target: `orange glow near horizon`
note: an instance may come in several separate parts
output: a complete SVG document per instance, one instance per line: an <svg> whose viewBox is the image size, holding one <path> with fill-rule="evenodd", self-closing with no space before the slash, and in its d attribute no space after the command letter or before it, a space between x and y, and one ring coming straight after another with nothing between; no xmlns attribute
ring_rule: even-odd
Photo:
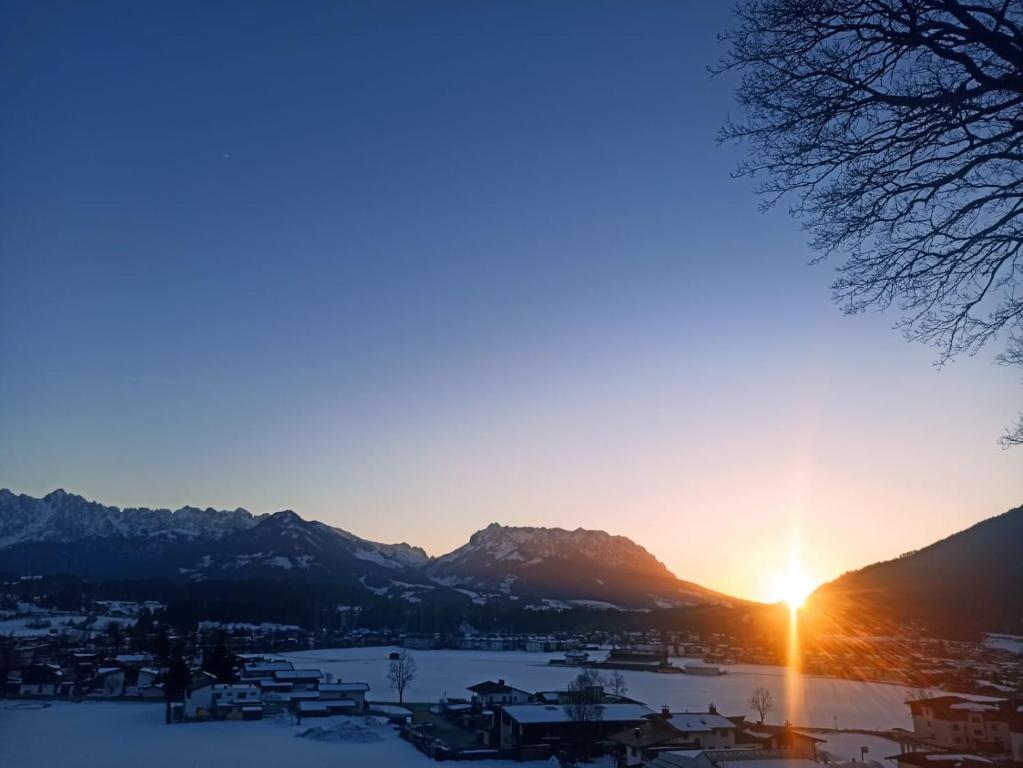
<svg viewBox="0 0 1023 768"><path fill-rule="evenodd" d="M797 724L804 723L804 685L801 673L801 655L799 629L799 610L813 589L813 584L802 570L801 563L802 536L800 526L794 522L790 530L789 562L787 570L777 583L776 587L778 596L788 605L789 611L785 683L785 721Z"/></svg>
<svg viewBox="0 0 1023 768"><path fill-rule="evenodd" d="M801 533L798 525L794 525L790 534L790 540L788 564L786 570L780 575L775 578L769 593L771 602L785 602L793 613L797 611L816 587L815 583L804 571L801 564Z"/></svg>

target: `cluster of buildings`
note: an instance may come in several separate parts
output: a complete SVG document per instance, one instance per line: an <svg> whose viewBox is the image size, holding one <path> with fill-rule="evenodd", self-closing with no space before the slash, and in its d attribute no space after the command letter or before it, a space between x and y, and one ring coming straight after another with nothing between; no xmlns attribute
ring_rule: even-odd
<svg viewBox="0 0 1023 768"><path fill-rule="evenodd" d="M899 768L920 768L921 755L964 754L982 760L1005 757L1023 764L1023 698L1016 699L957 694L943 694L935 696L921 696L909 701L913 725L913 747L908 756L901 756ZM941 757L932 757L933 762Z"/></svg>
<svg viewBox="0 0 1023 768"><path fill-rule="evenodd" d="M37 696L71 698L131 698L163 700L165 695L160 681L163 672L152 655L143 653L108 655L91 651L74 651L63 656L60 660L35 661L9 668L0 688L5 693L26 696Z"/></svg>
<svg viewBox="0 0 1023 768"><path fill-rule="evenodd" d="M461 756L490 756L526 760L547 759L551 757L611 754L620 768L660 765L658 759L693 761L669 763L687 768L714 768L699 762L704 752L715 759L727 752L730 760L752 756L773 762L760 768L805 768L810 768L816 758L817 737L788 726L776 727L750 724L743 716L724 717L712 704L705 712L673 712L666 708L656 711L641 702L606 690L603 683L591 677L585 686L564 690L531 692L500 681L487 680L467 688L469 698L446 700L424 712L416 712L402 734L424 752L438 759L456 759Z"/></svg>
<svg viewBox="0 0 1023 768"><path fill-rule="evenodd" d="M206 672L195 673L186 688L181 702L172 703L171 718L176 721L190 721L214 719L260 720L265 713L290 712L299 723L306 718L362 714L366 713L369 684L362 682L336 680L317 669L296 669L292 662L253 654L241 654L236 657L240 663L236 682L226 683L218 682L216 677Z"/></svg>

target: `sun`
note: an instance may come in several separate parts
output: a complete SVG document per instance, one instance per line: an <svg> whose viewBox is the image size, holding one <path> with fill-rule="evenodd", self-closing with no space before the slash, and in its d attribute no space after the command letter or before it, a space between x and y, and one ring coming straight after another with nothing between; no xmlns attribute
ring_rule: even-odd
<svg viewBox="0 0 1023 768"><path fill-rule="evenodd" d="M770 582L770 593L772 602L785 602L793 613L805 604L806 600L816 587L816 583L808 577L801 565L801 539L798 528L794 528L791 535L788 563L786 569L782 572L777 574Z"/></svg>
<svg viewBox="0 0 1023 768"><path fill-rule="evenodd" d="M785 602L791 610L796 610L803 606L807 598L814 591L814 586L806 576L797 570L790 569L779 582L778 589L778 594L781 600Z"/></svg>

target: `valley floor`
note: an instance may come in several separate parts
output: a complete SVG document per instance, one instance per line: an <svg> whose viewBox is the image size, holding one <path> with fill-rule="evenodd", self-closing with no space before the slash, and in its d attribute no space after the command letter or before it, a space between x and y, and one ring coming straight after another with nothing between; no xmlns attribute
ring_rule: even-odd
<svg viewBox="0 0 1023 768"><path fill-rule="evenodd" d="M400 738L395 730L377 718L333 718L310 720L296 727L286 715L253 722L218 722L165 725L162 703L0 701L0 764L14 768L94 768L136 768L274 768L299 765L309 768L360 765L401 768L425 768L436 764ZM821 727L831 726L837 714L840 727L876 730L907 726L906 691L898 686L808 677L788 681L782 668L735 665L719 678L626 671L629 694L657 710L664 703L676 710L704 710L713 701L724 714L750 714L744 701L755 686L766 685L779 703L767 722L782 722L788 715L796 723ZM407 698L421 702L467 695L464 687L488 679L504 678L509 684L532 690L562 689L579 670L547 665L548 655L521 652L413 651L419 672ZM393 699L386 680L389 648L357 648L311 651L286 654L298 667L316 667L344 680L369 682L373 701ZM816 733L827 742L819 746L835 759L860 760L860 746L869 747L868 760L880 761L899 750L896 744L880 737L853 733ZM459 762L464 768L506 768L523 764L504 761ZM801 690L802 705L793 705L796 690ZM593 768L609 768L606 760ZM802 711L803 717L788 714Z"/></svg>
<svg viewBox="0 0 1023 768"><path fill-rule="evenodd" d="M836 718L841 729L886 730L897 727L913 728L905 701L910 697L906 688L896 685L802 675L789 676L783 666L727 665L727 674L716 677L624 671L629 696L657 709L666 704L674 711L704 711L713 702L723 714L753 716L746 702L754 687L765 686L773 695L776 705L767 722L781 723L787 720L802 726L833 728ZM410 652L417 662L418 674L406 696L414 701L436 701L443 697L469 697L466 687L488 679L503 679L510 685L530 691L564 689L580 669L548 665L549 658L561 658L561 654L497 651L428 650ZM299 668L318 668L343 680L368 682L373 700L388 700L394 696L387 682L388 653L397 649L388 647L325 649L283 654ZM672 659L680 666L693 659Z"/></svg>

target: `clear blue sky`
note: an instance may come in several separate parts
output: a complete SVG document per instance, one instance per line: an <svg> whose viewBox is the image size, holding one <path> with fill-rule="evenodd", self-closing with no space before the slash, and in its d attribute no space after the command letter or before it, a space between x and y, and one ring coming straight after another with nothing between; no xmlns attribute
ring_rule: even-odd
<svg viewBox="0 0 1023 768"><path fill-rule="evenodd" d="M732 108L729 80L708 77L730 14L719 2L622 2L2 3L0 85L0 485L37 495L59 486L118 505L291 508L373 539L413 541L439 554L490 522L600 527L638 539L683 577L756 598L785 555L790 527L801 526L805 566L815 579L917 546L1023 501L1023 453L1002 452L994 442L1022 400L1018 377L982 355L936 372L930 350L901 341L890 316L844 317L828 300L829 267L812 267L799 226L781 211L762 216L748 182L729 178L742 149L714 145L714 132ZM721 548L692 546L710 536Z"/></svg>

